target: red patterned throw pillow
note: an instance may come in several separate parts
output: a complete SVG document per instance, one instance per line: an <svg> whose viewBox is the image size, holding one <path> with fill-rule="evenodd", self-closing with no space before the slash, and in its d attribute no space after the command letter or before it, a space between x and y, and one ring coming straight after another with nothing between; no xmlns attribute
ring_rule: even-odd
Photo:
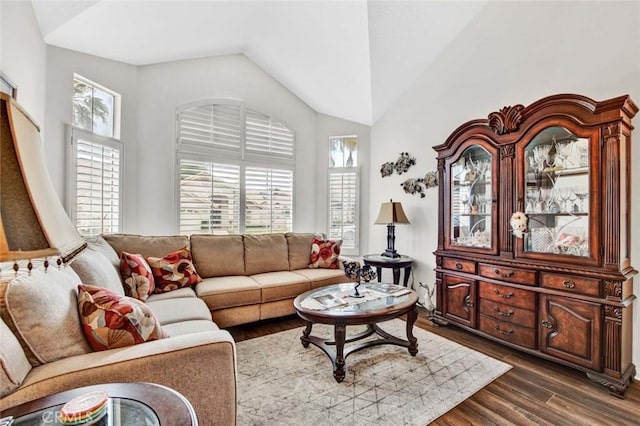
<svg viewBox="0 0 640 426"><path fill-rule="evenodd" d="M195 269L188 246L169 254L161 258L150 257L146 259L151 267L155 282L155 293L162 293L172 291L180 288L194 285L202 281Z"/></svg>
<svg viewBox="0 0 640 426"><path fill-rule="evenodd" d="M339 269L338 259L340 254L340 246L342 242L341 240L333 241L335 240L321 240L313 237L309 268L314 268Z"/></svg>
<svg viewBox="0 0 640 426"><path fill-rule="evenodd" d="M78 284L78 308L84 334L93 350L98 351L129 346L149 341L161 339L167 337L150 308L143 302L133 298L119 295L106 288L88 285Z"/></svg>
<svg viewBox="0 0 640 426"><path fill-rule="evenodd" d="M121 274L124 284L125 295L144 301L150 295L154 292L155 286L155 281L150 266L143 256L139 254L131 254L126 252L122 252L120 260L120 268Z"/></svg>

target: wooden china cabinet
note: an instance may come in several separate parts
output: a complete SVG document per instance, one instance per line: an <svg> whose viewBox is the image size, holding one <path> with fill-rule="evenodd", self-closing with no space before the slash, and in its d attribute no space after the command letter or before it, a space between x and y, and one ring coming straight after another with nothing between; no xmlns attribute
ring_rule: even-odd
<svg viewBox="0 0 640 426"><path fill-rule="evenodd" d="M483 119L469 121L454 131L444 144L434 147L438 154L440 216L436 269L437 304L435 318L437 322L453 324L488 338L537 356L564 364L586 372L589 378L607 387L612 394L623 397L636 370L631 360L632 330L633 276L638 272L630 265L631 187L631 120L639 109L627 95L600 102L579 95L557 95L542 99L526 107L519 105L505 107ZM512 231L511 220L513 212L524 212L528 223L527 230L518 235Z"/></svg>

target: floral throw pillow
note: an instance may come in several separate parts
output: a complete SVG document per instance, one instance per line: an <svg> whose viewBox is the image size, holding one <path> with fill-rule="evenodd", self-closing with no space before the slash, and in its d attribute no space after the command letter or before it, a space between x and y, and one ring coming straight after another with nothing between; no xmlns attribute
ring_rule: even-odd
<svg viewBox="0 0 640 426"><path fill-rule="evenodd" d="M194 285L202 281L195 269L188 246L184 248L168 254L162 258L150 257L147 260L151 268L154 277L156 293L163 293L172 291L177 289Z"/></svg>
<svg viewBox="0 0 640 426"><path fill-rule="evenodd" d="M315 238L313 238L311 251L309 268L315 268L338 269L339 267L338 261L340 253L340 246L342 241L338 240L337 241L331 240L322 240Z"/></svg>
<svg viewBox="0 0 640 426"><path fill-rule="evenodd" d="M122 252L120 260L120 268L121 274L124 284L125 295L144 301L154 292L155 286L155 281L150 266L142 255L138 254L131 254L126 252Z"/></svg>
<svg viewBox="0 0 640 426"><path fill-rule="evenodd" d="M98 351L129 346L149 341L156 340L168 337L160 325L150 308L142 301L115 293L108 289L95 286L78 284L78 308L84 334L93 350Z"/></svg>

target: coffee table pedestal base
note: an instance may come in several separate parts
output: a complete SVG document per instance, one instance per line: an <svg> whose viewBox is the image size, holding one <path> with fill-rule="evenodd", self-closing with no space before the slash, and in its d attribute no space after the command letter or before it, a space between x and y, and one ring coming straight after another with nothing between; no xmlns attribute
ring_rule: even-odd
<svg viewBox="0 0 640 426"><path fill-rule="evenodd" d="M325 339L311 335L313 323L306 320L306 327L301 338L302 345L306 348L311 344L318 347L330 358L333 365L333 373L334 377L337 382L342 382L345 377L345 361L347 356L365 348L385 344L391 344L408 348L409 353L413 356L417 355L418 349L417 339L413 335L413 326L417 318L417 310L414 306L407 314L406 330L407 336L407 340L400 339L384 331L376 324L367 324L367 329L363 332L346 339L346 323L338 320L334 326L334 339ZM355 342L366 338L375 334L381 338L369 340L350 346L345 349L345 344Z"/></svg>

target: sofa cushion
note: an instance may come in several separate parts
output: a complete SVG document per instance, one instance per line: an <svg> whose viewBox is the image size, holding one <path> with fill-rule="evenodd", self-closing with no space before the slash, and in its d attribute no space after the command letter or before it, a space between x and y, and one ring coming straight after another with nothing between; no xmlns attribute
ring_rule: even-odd
<svg viewBox="0 0 640 426"><path fill-rule="evenodd" d="M262 290L262 302L264 302L294 298L303 292L307 291L311 288L309 279L293 272L285 271L273 272L253 275L250 277L258 283Z"/></svg>
<svg viewBox="0 0 640 426"><path fill-rule="evenodd" d="M4 321L0 320L0 334L2 342L0 346L0 398L12 392L20 386L31 369L31 366L19 342Z"/></svg>
<svg viewBox="0 0 640 426"><path fill-rule="evenodd" d="M86 337L94 351L98 351L123 347L160 339L167 337L151 309L144 303L137 299L119 295L107 289L101 287L78 284L78 308L84 332Z"/></svg>
<svg viewBox="0 0 640 426"><path fill-rule="evenodd" d="M311 288L316 288L328 285L335 284L345 283L349 281L345 276L343 269L299 269L301 270L292 271L310 280L311 284Z"/></svg>
<svg viewBox="0 0 640 426"><path fill-rule="evenodd" d="M194 263L199 275L203 278L223 276L241 275L245 275L244 248L243 235L192 235L190 239L191 241L191 249Z"/></svg>
<svg viewBox="0 0 640 426"><path fill-rule="evenodd" d="M314 238L322 238L322 234L304 233L287 233L285 235L288 247L288 253L289 269L292 270L307 268L310 260L312 243Z"/></svg>
<svg viewBox="0 0 640 426"><path fill-rule="evenodd" d="M219 330L219 328L214 322L210 320L192 320L179 322L165 325L163 328L169 335L173 337L195 333L201 332L214 331Z"/></svg>
<svg viewBox="0 0 640 426"><path fill-rule="evenodd" d="M103 237L114 249L118 253L118 257L124 251L131 253L138 253L146 257L160 257L189 245L189 238L186 236L145 236L130 234L104 234Z"/></svg>
<svg viewBox="0 0 640 426"><path fill-rule="evenodd" d="M153 293L156 287L154 276L150 267L147 261L142 255L130 253L123 251L121 254L120 271L124 285L124 292L126 296L132 297L142 301L146 300L149 295Z"/></svg>
<svg viewBox="0 0 640 426"><path fill-rule="evenodd" d="M88 247L74 258L70 264L71 268L77 273L82 283L85 284L93 285L107 288L121 295L125 294L119 272L114 267L110 260L104 255L102 251Z"/></svg>
<svg viewBox="0 0 640 426"><path fill-rule="evenodd" d="M317 238L313 238L311 250L310 262L308 266L310 268L316 268L339 269L339 263L340 248L342 241L340 240L322 240Z"/></svg>
<svg viewBox="0 0 640 426"><path fill-rule="evenodd" d="M287 242L284 234L265 234L263 235L244 235L244 244L245 274L250 276L256 274L267 272L280 271L289 271Z"/></svg>
<svg viewBox="0 0 640 426"><path fill-rule="evenodd" d="M147 260L152 270L155 282L155 293L163 293L194 285L202 281L193 264L191 255L188 245L181 249L170 253L160 258L156 257L148 257Z"/></svg>
<svg viewBox="0 0 640 426"><path fill-rule="evenodd" d="M197 284L195 288L197 296L202 299L206 303L210 310L248 305L261 304L261 286L254 280L245 276L229 276L227 277L219 277L205 278L201 283Z"/></svg>
<svg viewBox="0 0 640 426"><path fill-rule="evenodd" d="M194 320L207 320L211 321L211 316L209 310L204 302L197 298L179 298L177 299L171 299L159 300L151 302L147 302L147 306L151 309L162 326L169 324L185 321Z"/></svg>
<svg viewBox="0 0 640 426"><path fill-rule="evenodd" d="M114 249L101 235L95 236L85 237L85 241L87 242L87 248L91 250L100 252L105 256L117 271L119 271L120 262L120 258L118 253Z"/></svg>
<svg viewBox="0 0 640 426"><path fill-rule="evenodd" d="M155 293L150 295L145 302L148 303L159 300L164 300L182 298L193 298L197 297L193 287L183 287L185 288L178 289L170 292L164 293Z"/></svg>
<svg viewBox="0 0 640 426"><path fill-rule="evenodd" d="M91 352L91 349L83 333L77 309L77 285L81 282L79 277L70 266L59 269L50 267L47 271L33 270L30 275L18 276L7 285L3 300L4 308L0 310L7 325L13 330L24 349L30 363L34 366L72 356Z"/></svg>

